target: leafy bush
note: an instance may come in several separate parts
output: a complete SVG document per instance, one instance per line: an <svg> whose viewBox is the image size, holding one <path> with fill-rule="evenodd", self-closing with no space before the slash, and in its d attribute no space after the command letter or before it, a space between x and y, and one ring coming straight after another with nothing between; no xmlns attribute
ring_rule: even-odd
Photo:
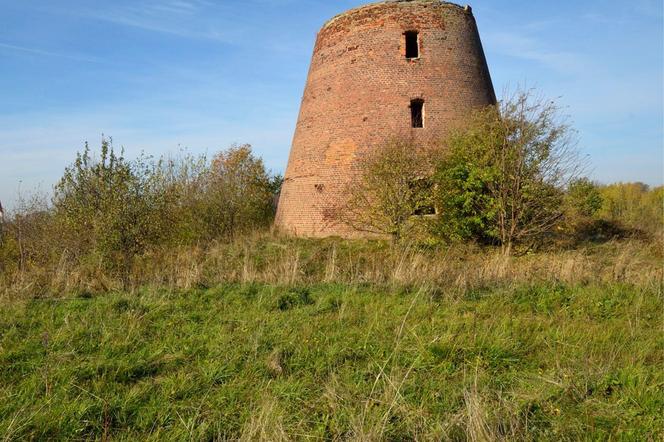
<svg viewBox="0 0 664 442"><path fill-rule="evenodd" d="M565 197L565 203L567 211L567 216L571 218L591 218L595 216L602 207L603 200L599 190L599 187L587 178L581 178L571 182L567 190Z"/></svg>
<svg viewBox="0 0 664 442"><path fill-rule="evenodd" d="M277 301L277 306L279 310L284 311L290 310L290 309L302 306L311 305L315 302L311 296L310 290L305 288L293 288L286 293L280 296Z"/></svg>
<svg viewBox="0 0 664 442"><path fill-rule="evenodd" d="M438 233L449 239L490 239L500 244L505 254L509 254L514 244L539 240L553 229L562 216L561 202L566 185L578 175L581 165L575 152L571 129L559 115L559 111L554 103L535 98L528 92L521 92L495 106L484 108L472 114L466 127L456 131L446 140L447 155L438 165L434 179L437 191L436 202L441 211Z"/></svg>
<svg viewBox="0 0 664 442"><path fill-rule="evenodd" d="M131 162L116 154L110 140L102 139L100 156L98 160L93 160L87 143L83 152L78 154L74 163L65 169L64 175L55 187L54 202L54 215L61 224L64 238L70 250L81 256L92 253L98 254L107 266L127 271L134 256L144 252L151 245L157 244L168 233L167 201L151 165L142 159Z"/></svg>
<svg viewBox="0 0 664 442"><path fill-rule="evenodd" d="M272 177L268 174L261 159L254 156L249 145L235 145L226 151L220 152L213 158L211 166L206 177L206 193L204 197L205 212L200 214L207 224L208 237L220 236L227 237L232 237L251 230L268 227L271 223L275 206L274 197L281 186L281 176Z"/></svg>
<svg viewBox="0 0 664 442"><path fill-rule="evenodd" d="M570 183L565 193L563 201L563 210L564 216L558 231L560 238L563 242L572 240L572 244L582 241L590 240L594 241L607 239L607 235L611 236L612 227L597 218L597 214L602 205L602 199L598 185L594 183L587 178L580 178Z"/></svg>
<svg viewBox="0 0 664 442"><path fill-rule="evenodd" d="M373 153L360 159L356 166L359 171L359 176L346 186L347 201L338 210L336 215L343 222L358 231L390 236L394 241L406 236L415 225L412 221L414 216L433 212L433 205L430 180L428 178L432 156L427 150L410 142L394 139Z"/></svg>
<svg viewBox="0 0 664 442"><path fill-rule="evenodd" d="M468 139L463 135L450 137L447 154L438 165L433 179L436 184L435 199L439 209L439 217L435 229L435 234L449 241L466 241L475 239L481 242L490 242L499 235L495 224L496 212L496 203L490 192L489 183L496 179L496 171L489 167L482 167L476 162L477 146L481 146L477 140Z"/></svg>
<svg viewBox="0 0 664 442"><path fill-rule="evenodd" d="M175 245L205 244L215 240L227 240L252 230L268 228L272 221L275 209L275 199L280 189L282 178L278 175L272 175L266 170L262 160L253 154L250 145L233 145L228 149L215 155L210 163L203 157L185 156L175 160L161 160L158 164L156 171L162 183L163 192L168 195L169 206L170 236L166 244Z"/></svg>
<svg viewBox="0 0 664 442"><path fill-rule="evenodd" d="M43 194L36 193L28 196L20 194L15 209L5 218L5 222L0 223L0 273L12 274L41 264L59 258L58 239L59 232L55 228L52 212L49 207L47 199Z"/></svg>
<svg viewBox="0 0 664 442"><path fill-rule="evenodd" d="M619 183L608 185L601 185L595 184L586 179L581 179L571 184L565 196L565 228L564 232L568 237L577 241L593 241L629 237L651 237L655 234L661 233L664 228L664 186L651 189L643 183Z"/></svg>

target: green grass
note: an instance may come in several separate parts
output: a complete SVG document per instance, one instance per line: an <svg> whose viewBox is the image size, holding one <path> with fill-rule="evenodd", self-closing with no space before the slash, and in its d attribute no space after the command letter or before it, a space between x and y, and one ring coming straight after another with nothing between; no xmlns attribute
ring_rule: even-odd
<svg viewBox="0 0 664 442"><path fill-rule="evenodd" d="M288 438L296 440L458 440L490 438L533 440L661 440L664 435L664 389L661 292L627 285L525 285L470 290L461 297L445 290L396 289L367 285L317 285L292 288L267 285L232 285L176 292L144 290L132 295L120 293L90 294L55 300L6 301L0 305L0 440L97 440L275 440Z"/></svg>

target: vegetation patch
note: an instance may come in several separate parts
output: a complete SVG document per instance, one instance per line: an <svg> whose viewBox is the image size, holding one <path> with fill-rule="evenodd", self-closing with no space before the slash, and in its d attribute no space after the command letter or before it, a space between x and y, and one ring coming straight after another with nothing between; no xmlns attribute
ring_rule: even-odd
<svg viewBox="0 0 664 442"><path fill-rule="evenodd" d="M314 300L311 297L310 291L305 288L295 288L289 290L278 298L277 306L280 311L285 311L302 306L310 305L314 304Z"/></svg>

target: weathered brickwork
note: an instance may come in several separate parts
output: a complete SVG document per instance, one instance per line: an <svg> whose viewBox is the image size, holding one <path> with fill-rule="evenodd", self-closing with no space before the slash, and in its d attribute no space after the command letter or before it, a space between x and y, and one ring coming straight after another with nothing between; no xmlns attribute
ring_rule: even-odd
<svg viewBox="0 0 664 442"><path fill-rule="evenodd" d="M336 221L333 213L344 199L344 189L357 173L355 161L395 137L411 139L423 145L440 138L472 108L494 103L495 96L475 21L470 8L435 0L402 0L374 4L349 11L330 20L318 34L280 199L276 220L278 228L296 235L317 237L334 235L355 236L353 231ZM412 128L410 105L412 99L424 99L424 128ZM405 31L417 31L419 35L419 59L407 59Z"/></svg>

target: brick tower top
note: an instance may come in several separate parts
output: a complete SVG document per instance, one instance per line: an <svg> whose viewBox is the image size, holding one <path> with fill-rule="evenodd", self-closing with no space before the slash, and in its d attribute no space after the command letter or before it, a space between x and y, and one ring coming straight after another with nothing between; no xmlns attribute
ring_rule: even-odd
<svg viewBox="0 0 664 442"><path fill-rule="evenodd" d="M427 8L429 5L438 6L445 6L466 12L472 12L472 8L468 5L464 6L459 5L459 4L442 0L385 0L372 3L348 10L337 15L325 22L321 29L322 30L336 21L341 19L349 17L357 13L376 8L380 8L387 4L402 3L407 3L423 5Z"/></svg>
<svg viewBox="0 0 664 442"><path fill-rule="evenodd" d="M391 0L359 7L338 15L325 23L318 33L284 181L275 223L278 228L302 236L358 236L350 228L339 223L335 212L344 200L344 189L357 175L356 160L380 147L392 138L407 138L423 145L440 138L466 115L469 109L495 103L495 96L484 54L471 8L437 0Z"/></svg>

